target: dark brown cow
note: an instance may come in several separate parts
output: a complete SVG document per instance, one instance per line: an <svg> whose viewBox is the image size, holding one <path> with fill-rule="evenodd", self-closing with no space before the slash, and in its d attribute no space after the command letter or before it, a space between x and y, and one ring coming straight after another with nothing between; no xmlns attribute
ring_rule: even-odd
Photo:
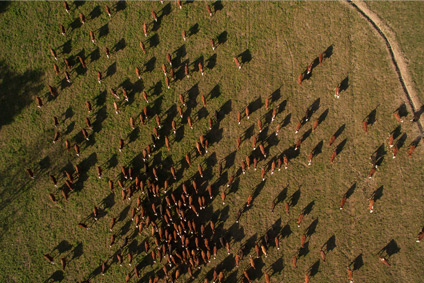
<svg viewBox="0 0 424 283"><path fill-rule="evenodd" d="M43 103L40 97L37 96L36 99L36 103L38 108L41 108L43 105Z"/></svg>
<svg viewBox="0 0 424 283"><path fill-rule="evenodd" d="M417 242L419 243L423 238L424 240L424 228L422 231L418 233L416 241Z"/></svg>
<svg viewBox="0 0 424 283"><path fill-rule="evenodd" d="M86 224L82 223L78 223L78 226L83 229L88 230L90 229Z"/></svg>
<svg viewBox="0 0 424 283"><path fill-rule="evenodd" d="M122 150L124 146L124 141L125 140L121 139L119 141L119 152L122 152Z"/></svg>
<svg viewBox="0 0 424 283"><path fill-rule="evenodd" d="M106 46L105 48L105 53L107 58L109 59L110 57L110 52L108 48Z"/></svg>
<svg viewBox="0 0 424 283"><path fill-rule="evenodd" d="M320 66L322 64L323 60L324 53L320 53L318 58Z"/></svg>
<svg viewBox="0 0 424 283"><path fill-rule="evenodd" d="M33 171L30 169L26 169L26 171L32 180L33 179L35 178L34 175Z"/></svg>
<svg viewBox="0 0 424 283"><path fill-rule="evenodd" d="M339 206L340 210L342 210L346 202L347 198L347 197L348 196L344 195L340 202L340 208Z"/></svg>

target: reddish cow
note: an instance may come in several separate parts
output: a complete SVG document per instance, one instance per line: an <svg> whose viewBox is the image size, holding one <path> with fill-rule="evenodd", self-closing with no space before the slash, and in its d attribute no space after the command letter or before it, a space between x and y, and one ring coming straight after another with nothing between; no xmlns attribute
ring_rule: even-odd
<svg viewBox="0 0 424 283"><path fill-rule="evenodd" d="M298 76L298 80L297 81L299 85L302 85L303 78L303 74L302 73Z"/></svg>
<svg viewBox="0 0 424 283"><path fill-rule="evenodd" d="M233 58L236 65L240 70L242 66L241 65L238 59L236 58L238 57L235 57Z"/></svg>
<svg viewBox="0 0 424 283"><path fill-rule="evenodd" d="M57 57L56 53L54 49L50 49L51 54L56 61L57 61Z"/></svg>
<svg viewBox="0 0 424 283"><path fill-rule="evenodd" d="M199 62L198 64L199 72L200 70L202 77L204 75L203 66L201 62Z"/></svg>
<svg viewBox="0 0 424 283"><path fill-rule="evenodd" d="M346 202L347 198L347 197L348 196L344 195L340 202L340 208L339 206L340 210L342 210Z"/></svg>
<svg viewBox="0 0 424 283"><path fill-rule="evenodd" d="M66 35L65 27L62 25L60 25L61 34L64 36Z"/></svg>
<svg viewBox="0 0 424 283"><path fill-rule="evenodd" d="M182 34L183 40L186 41L186 37L187 39L186 34L185 30L184 29L182 32Z"/></svg>
<svg viewBox="0 0 424 283"><path fill-rule="evenodd" d="M93 32L91 30L90 33L90 38L92 43L95 44L95 36Z"/></svg>
<svg viewBox="0 0 424 283"><path fill-rule="evenodd" d="M143 53L145 54L146 52L145 46L143 42L141 40L140 43L140 48L141 48Z"/></svg>
<svg viewBox="0 0 424 283"><path fill-rule="evenodd" d="M49 263L54 265L55 264L54 261L53 257L48 254L44 254L43 256L45 260L49 262Z"/></svg>
<svg viewBox="0 0 424 283"><path fill-rule="evenodd" d="M292 258L292 268L295 269L297 268L296 264L297 262L297 258L298 257L294 256Z"/></svg>
<svg viewBox="0 0 424 283"><path fill-rule="evenodd" d="M107 14L108 14L109 17L111 17L111 13L110 8L106 5L105 4L105 9Z"/></svg>
<svg viewBox="0 0 424 283"><path fill-rule="evenodd" d="M152 10L152 14L151 12L152 17L156 23L158 20L156 13Z"/></svg>
<svg viewBox="0 0 424 283"><path fill-rule="evenodd" d="M334 162L334 160L337 155L337 151L336 150L334 151L333 152L330 159L330 163L333 164Z"/></svg>
<svg viewBox="0 0 424 283"><path fill-rule="evenodd" d="M392 266L388 263L387 259L386 259L383 257L379 256L379 258L380 262L381 262L387 266L390 267Z"/></svg>
<svg viewBox="0 0 424 283"><path fill-rule="evenodd" d="M185 67L185 74L188 79L190 77L189 72L188 64L186 62Z"/></svg>
<svg viewBox="0 0 424 283"><path fill-rule="evenodd" d="M206 5L206 8L208 13L211 18L212 16L212 12L210 7L207 3Z"/></svg>
<svg viewBox="0 0 424 283"><path fill-rule="evenodd" d="M43 103L40 97L37 96L36 99L36 103L38 108L41 108L43 105Z"/></svg>
<svg viewBox="0 0 424 283"><path fill-rule="evenodd" d="M109 59L110 57L110 53L108 48L106 46L105 48L105 53L107 58Z"/></svg>

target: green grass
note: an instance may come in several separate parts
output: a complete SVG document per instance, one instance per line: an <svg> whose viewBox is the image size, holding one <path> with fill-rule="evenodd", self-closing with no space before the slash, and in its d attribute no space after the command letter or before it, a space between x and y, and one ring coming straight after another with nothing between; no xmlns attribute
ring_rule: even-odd
<svg viewBox="0 0 424 283"><path fill-rule="evenodd" d="M161 187L167 178L174 190L180 193L182 181L188 184L195 177L203 194L211 183L217 195L196 224L207 223L212 219L217 227L212 243L222 234L230 241L233 254L229 256L220 248L216 260L195 273L196 281L211 280L213 268L224 271L225 282L236 282L250 265L245 258L238 269L234 267L234 253L243 245L246 254L254 254L253 244L272 228L271 235L289 227L292 233L280 241L282 247L279 252L271 244L268 257L256 260L256 271L249 269L251 279L262 280L266 269L274 282L301 282L306 271L318 261L320 248L330 237L335 236L335 248L328 252L326 263L320 262L312 282L347 281L346 266L361 254L364 265L354 272L355 282L419 282L423 275L422 245L415 243L415 237L422 227L423 180L423 146L418 146L411 159L407 157L407 146L420 135L415 125L405 121L401 126L401 133L406 139L396 159L392 159L387 144L389 133L399 126L391 113L404 103L404 95L383 42L368 23L354 10L343 4L334 2L222 2L223 7L210 18L203 3L184 3L183 10L178 10L174 2L162 4L158 2L127 2L119 12L111 2L113 16L110 20L103 9L104 2L87 2L78 7L72 2L69 16L60 2L13 2L1 8L0 39L0 199L1 239L0 278L2 282L82 281L92 277L94 281L121 282L132 269L126 263L122 268L114 261L103 278L100 274L101 263L115 255L126 235L130 238L129 245L120 251L124 256L130 248L142 273L141 283L163 267L164 262L151 265L151 257L142 252L151 229L133 237L134 225L129 217L136 198L122 203L118 186L116 195L109 194L108 179L119 180L121 166L133 166L145 181L141 152L151 141L150 136L156 123L151 118L146 125L140 125L138 118L146 104L140 92L145 89L152 101L148 105L151 115L159 114L162 121L176 120L179 134L175 138L167 125L160 133L169 135L172 153L162 146L155 151L151 160L159 171ZM327 109L327 117L304 142L297 157L290 160L289 169L270 175L262 182L258 171L242 175L239 168L246 155L259 157L259 167L268 166L290 148ZM177 49L183 61L195 62L203 56L205 76L201 76L196 64L190 65L191 77L176 81L167 90L161 67L168 52L175 58ZM76 191L65 201L48 179L51 174L58 178L61 187L65 183L64 170L71 170L77 163L84 171L75 183ZM317 56L333 44L332 56L314 69L312 77L298 87L296 79ZM72 84L68 85L54 73L50 47L58 52L60 72L65 71L64 58L71 58L75 64L71 72ZM318 223L309 241L307 254L298 259L298 270L291 270L291 257L299 251L301 235L311 223ZM155 10L160 17L162 7L170 7L170 13L162 17L159 28L148 35L159 43L153 48L143 34L143 21L152 25L151 11ZM387 153L373 180L366 178L371 167L368 157L382 144ZM400 250L389 258L391 269L378 262L377 253L393 239ZM110 87L121 91L122 85L129 91L130 103L119 102L121 114L115 115ZM194 131L177 116L178 94L184 94L188 105L183 111L194 120ZM320 107L298 134L294 134L296 125L310 105L318 101ZM271 109L279 106L277 122L289 121L277 138L273 135L276 122L269 124ZM264 161L257 150L252 154L250 138L256 134L266 147L268 156ZM207 137L210 145L208 155L195 155L195 143L201 134ZM109 249L109 222L112 217L120 218L115 229L118 244ZM253 206L242 214L239 225L234 224L235 216L247 199L250 191L254 194ZM226 206L222 205L219 194L230 175L236 175L235 183L227 192ZM371 215L367 209L371 192L383 187L383 195L375 202L375 212ZM284 212L284 203L299 189L300 197L287 218ZM376 108L376 121L365 135L362 129L362 120ZM232 58L244 52L252 57L240 71L236 67ZM135 66L142 67L154 57L154 70L142 73L142 80L136 79ZM81 130L89 116L94 126L88 143L82 138ZM339 101L334 98L333 89L347 76L349 82ZM63 144L66 139L81 146L81 157L66 151ZM237 125L237 111L243 112L247 105L256 108L248 119ZM208 41L226 32L226 41L213 52ZM296 223L299 213L313 201L313 208L298 229ZM59 142L52 144L54 133L53 116L59 117L61 137ZM355 189L342 212L338 208L341 197L353 185ZM312 166L307 166L307 155L322 141L322 152L314 157ZM400 44L410 56L420 56L413 51L418 39ZM209 132L207 122L216 110L220 113L220 122ZM95 224L90 214L94 204L101 208L103 215ZM344 146L332 166L329 161L331 152L345 140ZM180 33L197 24L199 29L184 42ZM330 138L344 124L344 129L331 148L327 146ZM174 183L169 172L172 164L182 178ZM49 98L47 85L57 87L58 98ZM200 179L195 173L200 162L208 181ZM46 253L53 255L57 265L50 265L41 256ZM270 202L279 195L280 200L274 213L270 213ZM64 273L59 266L59 259L65 256L69 262ZM88 23L79 27L78 12L84 12ZM39 110L34 103L36 95L42 97L45 106ZM184 156L192 152L192 168L186 168ZM25 168L33 168L37 178L31 180L25 173ZM118 145L120 137L126 140L125 150L119 154ZM85 58L87 71L79 66L77 54ZM76 227L79 222L86 222L92 229L86 231ZM89 39L89 30L95 31L97 42L94 46ZM137 129L132 131L129 125L130 116L137 120ZM94 111L88 115L85 106L86 100L91 101ZM259 135L256 123L260 117L265 130ZM217 175L218 165L222 160L224 169L222 179ZM96 166L102 166L104 178L97 179ZM49 192L56 195L58 202L55 206L48 198ZM59 24L66 26L67 37L60 36ZM113 47L123 39L126 47L118 51ZM97 70L104 74L102 85L97 84ZM237 135L243 138L241 149L236 151ZM139 46L140 39L145 42L147 53L143 54ZM270 110L265 110L265 97L271 98ZM112 51L108 60L104 53L105 45ZM207 97L207 107L202 107L201 94ZM100 14L92 19L89 14L98 10ZM188 276L183 274L181 282L190 282ZM99 36L101 26L107 35Z"/></svg>

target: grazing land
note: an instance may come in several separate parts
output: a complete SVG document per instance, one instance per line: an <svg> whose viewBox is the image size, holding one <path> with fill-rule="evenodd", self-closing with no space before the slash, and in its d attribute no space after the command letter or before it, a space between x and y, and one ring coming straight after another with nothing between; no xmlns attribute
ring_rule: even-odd
<svg viewBox="0 0 424 283"><path fill-rule="evenodd" d="M347 2L211 2L212 18L208 15L205 2L184 2L181 10L175 2L69 2L70 12L66 13L63 2L0 2L0 250L0 282L122 282L130 271L132 282L146 282L157 274L163 283L165 259L155 264L144 250L145 240L155 249L150 226L139 234L130 215L140 195L143 205L159 227L165 223L152 215L151 203L164 203L163 183L167 180L176 197L180 198L183 182L198 201L191 183L197 181L200 196L206 196L206 210L199 210L199 218L187 209L186 216L205 226L210 245L218 244L218 257L194 272L195 282L211 281L214 268L224 274L223 282L240 282L246 269L251 280L264 282L264 273L271 275L271 282L304 282L305 272L311 276L311 282L347 282L347 266L352 267L355 282L421 282L424 277L424 245L415 241L423 225L424 144L420 141L410 158L407 153L409 146L419 141L421 134L411 112L384 41L371 25ZM424 4L419 2L393 3L366 2L393 31L406 58L419 98L423 103L421 27ZM118 179L128 188L135 183L122 177L121 166L133 167L133 175L160 185L161 196L149 200L138 190L130 200L122 201ZM156 125L155 114L161 118L160 138L148 161L149 171L145 172L142 151L152 144L151 136ZM60 192L67 189L65 171L73 172L76 164L82 169L79 177L74 173L73 190L66 201ZM167 89L161 65L170 70L165 56L171 54L175 78ZM269 236L268 256L256 259L255 243L262 243L267 232ZM289 158L288 168L271 174L272 163L285 155ZM242 175L241 164L247 156L258 159L258 170L249 169ZM209 141L208 153L198 154L195 145L201 134ZM387 141L392 133L399 152L394 160ZM369 180L372 154L379 158L376 174ZM180 282L193 282L187 273L187 264L181 264ZM66 83L64 58L71 62L71 83ZM258 149L252 151L252 137L265 147L266 159ZM296 126L308 109L312 114L295 135ZM218 241L222 235L231 244L230 256ZM314 62L312 71L299 86L297 79ZM150 117L144 126L138 118L146 106ZM178 115L179 94L184 95L183 119ZM234 257L241 249L245 256L237 269ZM55 266L42 259L45 253L54 257ZM99 207L99 220L93 220L93 206ZM108 230L111 218L118 219L112 233ZM124 265L120 267L116 258L117 253L124 255ZM368 211L369 198L375 199L373 214ZM101 276L101 266L106 260L109 264L105 275ZM340 99L334 98L334 89L341 84ZM392 113L398 110L404 122L397 122ZM302 234L308 235L304 248L299 248ZM128 267L127 252L133 253L133 265ZM391 268L379 262L379 254L387 259ZM255 270L249 266L249 255L255 257ZM67 258L66 270L60 268L60 258ZM39 109L34 101L39 96L45 104ZM119 92L120 101L111 95L110 87ZM177 181L173 180L170 171L171 165L176 169ZM48 179L51 174L58 179L58 188ZM343 196L348 197L342 211L338 207ZM290 268L293 256L297 256L297 269ZM86 141L80 131L88 129L90 140ZM79 144L81 155L76 157L73 144ZM204 179L196 172L199 163L203 167ZM279 236L281 249L276 250L274 236ZM115 182L115 193L110 192L108 180ZM116 235L116 244L109 248L111 234ZM127 89L129 102L123 100L122 88ZM134 277L134 265L140 270L141 279ZM171 151L164 144L164 136L169 136ZM243 67L239 71L233 60L236 56ZM87 112L85 101L90 101L94 111ZM249 194L253 197L252 206L245 208ZM71 150L66 152L64 140L71 141ZM152 176L152 167L158 171L158 183ZM34 171L34 180L26 174L27 167ZM209 200L208 185L213 187L213 200ZM243 210L238 225L234 221L239 210ZM209 222L214 221L216 233L211 234ZM103 74L102 84L97 83L97 71ZM190 153L192 166L188 166L184 157ZM299 229L296 221L302 212L304 216ZM90 30L96 35L95 45L90 41ZM270 122L274 107L277 111L276 121ZM312 164L308 167L308 154L314 152ZM190 72L188 79L183 72L187 62ZM298 151L293 148L301 137L303 141ZM171 128L172 119L177 123L176 135ZM87 23L81 24L79 12L84 14ZM53 124L53 116L59 117L58 129ZM112 17L107 15L104 5L111 7ZM49 95L48 85L53 87L56 97ZM320 125L312 132L312 125L318 118ZM223 190L227 195L223 206L220 196ZM78 228L78 223L87 224L90 230ZM226 184L232 175L235 180L228 189ZM320 258L321 248L326 253L325 263ZM143 32L143 22L148 25L147 38ZM60 34L60 24L66 28L66 36ZM148 94L149 104L142 97L143 89ZM130 117L136 121L135 130L130 127ZM56 131L61 135L56 143L52 143ZM335 150L337 154L332 165L329 158ZM152 9L158 15L158 22L153 22ZM93 125L91 130L86 127L87 116ZM363 129L363 120L368 120L367 134ZM96 169L102 167L102 179L98 178ZM265 182L261 177L261 168L266 168ZM50 53L52 47L57 53L57 62ZM250 119L245 118L245 107L250 109ZM278 137L274 133L278 122L281 127ZM318 55L325 54L322 64L318 64ZM81 66L78 56L84 59L87 69ZM289 216L285 212L285 202L290 204ZM332 146L327 145L333 134L336 138ZM49 200L49 193L56 197L57 204ZM188 115L193 121L193 130L187 123ZM242 141L240 149L236 149L238 135ZM118 104L120 114L115 114L114 101ZM145 44L146 54L141 51L140 40ZM108 60L104 48L109 47L111 55ZM262 132L258 131L257 120L262 121ZM58 64L60 74L56 75L53 64ZM136 74L136 66L142 71L140 80ZM211 130L207 124L210 117L214 122ZM119 139L126 143L119 152ZM236 122L239 111L242 117L240 125ZM199 62L203 65L204 75L199 72ZM184 29L187 35L186 41L181 37ZM217 44L212 51L210 39ZM276 206L271 213L272 200ZM219 163L223 174L218 174Z"/></svg>

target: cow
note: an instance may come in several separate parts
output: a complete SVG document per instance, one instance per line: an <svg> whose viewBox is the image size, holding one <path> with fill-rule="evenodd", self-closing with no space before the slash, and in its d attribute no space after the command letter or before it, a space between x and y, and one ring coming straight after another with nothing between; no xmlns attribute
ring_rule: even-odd
<svg viewBox="0 0 424 283"><path fill-rule="evenodd" d="M252 139L252 146L253 150L256 150L256 145L257 139L255 135Z"/></svg>
<svg viewBox="0 0 424 283"><path fill-rule="evenodd" d="M320 256L322 261L325 262L325 253L321 248L320 252Z"/></svg>
<svg viewBox="0 0 424 283"><path fill-rule="evenodd" d="M93 212L94 220L97 221L98 219L98 208L95 206L94 205Z"/></svg>
<svg viewBox="0 0 424 283"><path fill-rule="evenodd" d="M408 148L408 157L411 157L414 150L415 150L416 146L416 144L411 144Z"/></svg>
<svg viewBox="0 0 424 283"><path fill-rule="evenodd" d="M240 69L241 69L242 66L241 65L238 59L236 58L238 57L235 57L233 58L235 63L239 70Z"/></svg>
<svg viewBox="0 0 424 283"><path fill-rule="evenodd" d="M374 207L374 202L375 202L374 198L370 198L372 199L369 199L369 204L368 208L370 213L373 213Z"/></svg>
<svg viewBox="0 0 424 283"><path fill-rule="evenodd" d="M250 113L248 106L246 106L245 111L245 113L248 120L250 117L249 115Z"/></svg>
<svg viewBox="0 0 424 283"><path fill-rule="evenodd" d="M261 175L262 181L265 181L265 176L266 172L265 167L262 167L261 170Z"/></svg>
<svg viewBox="0 0 424 283"><path fill-rule="evenodd" d="M105 4L105 9L107 14L108 14L109 17L111 17L111 13L110 8L106 5Z"/></svg>
<svg viewBox="0 0 424 283"><path fill-rule="evenodd" d="M206 8L208 13L211 18L212 16L212 12L210 7L207 3L206 5Z"/></svg>
<svg viewBox="0 0 424 283"><path fill-rule="evenodd" d="M187 121L191 129L193 129L192 120L189 115L187 118Z"/></svg>
<svg viewBox="0 0 424 283"><path fill-rule="evenodd" d="M297 261L297 257L295 256L293 256L292 259L292 269L296 269L298 267L296 265Z"/></svg>
<svg viewBox="0 0 424 283"><path fill-rule="evenodd" d="M60 25L60 30L62 35L65 36L66 34L65 27L62 25Z"/></svg>
<svg viewBox="0 0 424 283"><path fill-rule="evenodd" d="M214 51L216 47L213 39L210 40L210 41L213 52Z"/></svg>
<svg viewBox="0 0 424 283"><path fill-rule="evenodd" d="M254 171L258 170L257 169L257 165L258 161L256 157L254 157L253 160Z"/></svg>
<svg viewBox="0 0 424 283"><path fill-rule="evenodd" d="M251 203L253 199L253 197L251 193L250 193L247 200L246 205L246 207L250 207Z"/></svg>
<svg viewBox="0 0 424 283"><path fill-rule="evenodd" d="M108 48L106 46L105 48L105 53L107 58L109 59L110 57L110 53Z"/></svg>
<svg viewBox="0 0 424 283"><path fill-rule="evenodd" d="M86 20L84 15L81 13L79 15L80 20L82 24L85 24Z"/></svg>
<svg viewBox="0 0 424 283"><path fill-rule="evenodd" d="M67 69L70 70L72 68L69 61L65 58L64 61L65 64Z"/></svg>
<svg viewBox="0 0 424 283"><path fill-rule="evenodd" d="M300 226L304 216L303 212L299 214L297 222L298 227L300 228Z"/></svg>
<svg viewBox="0 0 424 283"><path fill-rule="evenodd" d="M119 141L119 152L122 152L122 150L124 146L124 140L121 138Z"/></svg>
<svg viewBox="0 0 424 283"><path fill-rule="evenodd" d="M388 142L389 148L392 148L393 147L394 137L392 133L389 137Z"/></svg>
<svg viewBox="0 0 424 283"><path fill-rule="evenodd" d="M30 178L33 179L35 178L34 175L33 171L30 169L26 169L26 171Z"/></svg>
<svg viewBox="0 0 424 283"><path fill-rule="evenodd" d="M363 120L362 124L364 132L367 133L368 121L367 117L365 120Z"/></svg>
<svg viewBox="0 0 424 283"><path fill-rule="evenodd" d="M119 114L119 110L118 105L115 101L114 103L115 114L116 112L117 116Z"/></svg>
<svg viewBox="0 0 424 283"><path fill-rule="evenodd" d="M198 171L200 175L201 178L203 178L203 171L201 166L199 163L198 167Z"/></svg>
<svg viewBox="0 0 424 283"><path fill-rule="evenodd" d="M71 81L69 73L66 71L65 72L65 78L68 83L71 83Z"/></svg>
<svg viewBox="0 0 424 283"><path fill-rule="evenodd" d="M353 270L349 267L347 267L348 277L350 283L353 283Z"/></svg>
<svg viewBox="0 0 424 283"><path fill-rule="evenodd" d="M90 120L87 116L85 119L86 124L89 129L92 129L92 125Z"/></svg>
<svg viewBox="0 0 424 283"><path fill-rule="evenodd" d="M419 243L424 237L424 230L422 230L422 231L418 233L416 241L417 242Z"/></svg>
<svg viewBox="0 0 424 283"><path fill-rule="evenodd" d="M234 179L234 178L233 174L232 177L231 175L227 183L227 187L231 187L230 186L232 183Z"/></svg>
<svg viewBox="0 0 424 283"><path fill-rule="evenodd" d="M246 165L244 161L242 161L241 165L242 173L245 174L246 172Z"/></svg>
<svg viewBox="0 0 424 283"><path fill-rule="evenodd" d="M237 141L237 146L236 147L238 151L240 148L241 142L241 138L242 137L238 136Z"/></svg>
<svg viewBox="0 0 424 283"><path fill-rule="evenodd" d="M273 122L275 120L277 113L277 108L274 108L272 114L272 118L271 122Z"/></svg>
<svg viewBox="0 0 424 283"><path fill-rule="evenodd" d="M37 96L36 99L36 103L38 108L41 108L43 105L43 103L40 97Z"/></svg>
<svg viewBox="0 0 424 283"><path fill-rule="evenodd" d="M155 117L158 128L161 129L160 119L159 115L155 115L157 116Z"/></svg>
<svg viewBox="0 0 424 283"><path fill-rule="evenodd" d="M146 50L143 42L141 40L140 43L140 47L144 54L146 53Z"/></svg>
<svg viewBox="0 0 424 283"><path fill-rule="evenodd" d="M56 61L58 60L57 57L56 53L54 49L50 49L51 54Z"/></svg>
<svg viewBox="0 0 424 283"><path fill-rule="evenodd" d="M151 14L152 16L152 17L156 23L158 20L157 15L154 11L153 9Z"/></svg>
<svg viewBox="0 0 424 283"><path fill-rule="evenodd" d="M301 247L303 250L304 247L305 242L306 244L306 234L302 234L301 239Z"/></svg>
<svg viewBox="0 0 424 283"><path fill-rule="evenodd" d="M314 121L312 129L312 131L313 133L319 124L319 120L318 119Z"/></svg>
<svg viewBox="0 0 424 283"><path fill-rule="evenodd" d="M307 68L307 75L309 75L311 73L313 66L313 62L309 64Z"/></svg>
<svg viewBox="0 0 424 283"><path fill-rule="evenodd" d="M262 131L262 124L260 119L258 119L258 125L259 133L263 132Z"/></svg>
<svg viewBox="0 0 424 283"><path fill-rule="evenodd" d="M250 162L250 157L248 156L247 155L245 159L246 161L247 169L250 169L250 164L251 160Z"/></svg>
<svg viewBox="0 0 424 283"><path fill-rule="evenodd" d="M297 124L295 132L296 135L298 133L302 125L301 121L300 120Z"/></svg>
<svg viewBox="0 0 424 283"><path fill-rule="evenodd" d="M333 164L334 162L334 160L337 155L337 150L334 150L330 158L330 163Z"/></svg>
<svg viewBox="0 0 424 283"><path fill-rule="evenodd" d="M65 0L64 3L65 11L69 14L70 9L68 4Z"/></svg>
<svg viewBox="0 0 424 283"><path fill-rule="evenodd" d="M91 113L92 109L91 103L88 101L85 102L86 106L86 107L88 111L88 113Z"/></svg>
<svg viewBox="0 0 424 283"><path fill-rule="evenodd" d="M202 77L204 74L203 66L201 62L199 62L198 64L199 72L200 70Z"/></svg>
<svg viewBox="0 0 424 283"><path fill-rule="evenodd" d="M223 192L222 190L221 195L222 204L225 205L225 199L226 195L224 190Z"/></svg>
<svg viewBox="0 0 424 283"><path fill-rule="evenodd" d="M298 80L297 81L300 86L302 85L303 77L303 73L302 73L298 76Z"/></svg>
<svg viewBox="0 0 424 283"><path fill-rule="evenodd" d="M332 135L329 141L329 144L327 145L331 146L334 142L336 138L333 134L333 137Z"/></svg>
<svg viewBox="0 0 424 283"><path fill-rule="evenodd" d="M80 155L80 149L78 145L76 143L74 146L75 153L76 151L76 156L79 157Z"/></svg>
<svg viewBox="0 0 424 283"><path fill-rule="evenodd" d="M57 142L60 136L60 132L55 132L55 133L52 143L55 144L56 142L56 140Z"/></svg>
<svg viewBox="0 0 424 283"><path fill-rule="evenodd" d="M320 53L318 57L319 64L321 65L323 61L323 59L324 53Z"/></svg>
<svg viewBox="0 0 424 283"><path fill-rule="evenodd" d="M348 196L344 195L340 202L340 208L339 206L340 210L342 210L346 202L347 198L347 197Z"/></svg>
<svg viewBox="0 0 424 283"><path fill-rule="evenodd" d="M335 88L334 92L335 90L335 98L339 99L340 97L339 92L340 94L340 84Z"/></svg>
<svg viewBox="0 0 424 283"><path fill-rule="evenodd" d="M191 162L189 153L187 153L185 157L187 163L190 168L191 166Z"/></svg>
<svg viewBox="0 0 424 283"><path fill-rule="evenodd" d="M398 152L398 150L399 150L397 145L395 145L392 149L393 159L395 159Z"/></svg>
<svg viewBox="0 0 424 283"><path fill-rule="evenodd" d="M310 166L312 163L313 155L313 151L309 153L311 154L308 155L308 165Z"/></svg>
<svg viewBox="0 0 424 283"><path fill-rule="evenodd" d="M398 122L403 123L403 118L402 120L398 110L394 112L393 111L393 115Z"/></svg>
<svg viewBox="0 0 424 283"><path fill-rule="evenodd" d="M305 274L305 279L304 283L309 283L310 277L310 275L306 273Z"/></svg>
<svg viewBox="0 0 424 283"><path fill-rule="evenodd" d="M190 77L189 72L188 64L186 62L185 67L185 74L188 79Z"/></svg>
<svg viewBox="0 0 424 283"><path fill-rule="evenodd" d="M43 256L45 260L49 262L50 264L54 265L55 263L53 257L48 254L44 254Z"/></svg>
<svg viewBox="0 0 424 283"><path fill-rule="evenodd" d="M302 139L299 139L296 143L295 150L297 151L301 145L302 141Z"/></svg>
<svg viewBox="0 0 424 283"><path fill-rule="evenodd" d="M172 68L172 63L171 56L168 52L166 55L166 59Z"/></svg>
<svg viewBox="0 0 424 283"><path fill-rule="evenodd" d="M277 124L275 134L277 137L280 130L281 126L281 124Z"/></svg>
<svg viewBox="0 0 424 283"><path fill-rule="evenodd" d="M90 31L90 38L92 43L95 44L95 37L94 32Z"/></svg>
<svg viewBox="0 0 424 283"><path fill-rule="evenodd" d="M116 222L116 218L112 218L110 224L110 232L112 232L112 230Z"/></svg>
<svg viewBox="0 0 424 283"><path fill-rule="evenodd" d="M122 88L123 96L126 102L129 102L129 98L127 92L125 88Z"/></svg>
<svg viewBox="0 0 424 283"><path fill-rule="evenodd" d="M53 65L54 69L55 72L57 76L58 75L60 74L60 70L58 66L55 64Z"/></svg>
<svg viewBox="0 0 424 283"><path fill-rule="evenodd" d="M98 82L100 84L101 84L102 78L102 73L101 72L97 72Z"/></svg>
<svg viewBox="0 0 424 283"><path fill-rule="evenodd" d="M83 228L81 229L89 230L90 229L86 224L82 223L78 223L78 227Z"/></svg>
<svg viewBox="0 0 424 283"><path fill-rule="evenodd" d="M386 258L379 256L379 258L380 262L381 262L386 265L386 266L391 267L391 266L388 262Z"/></svg>
<svg viewBox="0 0 424 283"><path fill-rule="evenodd" d="M170 82L168 77L165 77L165 83L168 89L170 89Z"/></svg>
<svg viewBox="0 0 424 283"><path fill-rule="evenodd" d="M184 29L182 32L182 37L185 42L187 38L186 36L186 32Z"/></svg>
<svg viewBox="0 0 424 283"><path fill-rule="evenodd" d="M251 267L256 270L253 257L252 258L251 254L249 259Z"/></svg>

